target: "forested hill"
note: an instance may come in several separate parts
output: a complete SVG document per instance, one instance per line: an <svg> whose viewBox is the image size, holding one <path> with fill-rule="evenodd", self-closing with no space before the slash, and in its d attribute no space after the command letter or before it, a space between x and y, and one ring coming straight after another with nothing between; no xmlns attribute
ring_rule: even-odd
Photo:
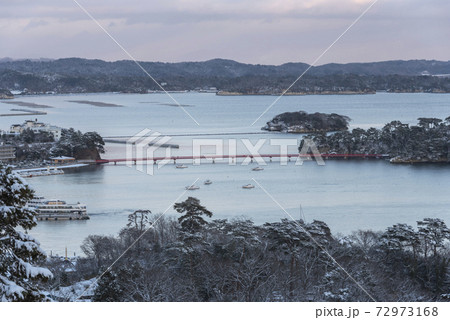
<svg viewBox="0 0 450 320"><path fill-rule="evenodd" d="M299 75L310 66L305 63L288 63L277 66L273 65L258 65L240 63L232 60L217 59L200 62L184 62L174 63L152 62L139 62L143 67L157 77L184 76L212 77L217 76L230 78L253 75L268 76L278 76ZM142 76L143 72L133 61L127 60L112 62L74 58L53 60L12 60L4 59L0 60L0 72L10 70L38 75L56 74L78 76L95 76L99 75L122 76ZM436 75L441 74L450 74L450 61L411 60L407 61L397 60L393 61L373 62L369 63L329 64L313 67L309 70L307 74L319 76L335 74L376 75L401 75L416 76L424 74Z"/></svg>
<svg viewBox="0 0 450 320"><path fill-rule="evenodd" d="M11 90L22 90L27 89L32 93L39 93L48 91L61 92L102 92L107 91L140 92L159 89L147 75L132 61L127 60L112 62L74 58L53 60L44 59L36 60L20 60L0 59L0 88ZM436 76L450 74L450 61L409 60L411 61L391 61L367 63L327 64L311 68L299 84L292 88L292 92L320 93L324 91L341 92L347 91L366 92L381 90L409 92L450 92L450 79ZM277 66L271 65L256 65L240 63L232 60L214 59L209 61L172 63L152 62L141 62L142 67L160 82L166 82L166 90L189 90L206 87L216 87L220 90L251 94L272 94L284 89L310 66L304 63L288 63Z"/></svg>

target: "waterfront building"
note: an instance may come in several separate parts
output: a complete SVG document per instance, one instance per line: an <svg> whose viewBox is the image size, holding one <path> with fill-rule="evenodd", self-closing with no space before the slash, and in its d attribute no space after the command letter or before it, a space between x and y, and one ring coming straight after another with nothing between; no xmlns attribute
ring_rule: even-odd
<svg viewBox="0 0 450 320"><path fill-rule="evenodd" d="M60 156L58 157L54 157L50 158L53 164L66 164L75 162L75 158L71 157L64 156Z"/></svg>
<svg viewBox="0 0 450 320"><path fill-rule="evenodd" d="M0 161L4 160L8 160L15 159L15 147L7 145L0 145Z"/></svg>
<svg viewBox="0 0 450 320"><path fill-rule="evenodd" d="M39 123L37 119L33 120L27 120L22 124L15 124L11 125L10 129L10 133L15 134L19 134L23 132L23 131L27 129L31 129L34 133L45 132L51 133L56 141L60 139L61 138L61 134L62 128L53 125L47 124L40 122Z"/></svg>

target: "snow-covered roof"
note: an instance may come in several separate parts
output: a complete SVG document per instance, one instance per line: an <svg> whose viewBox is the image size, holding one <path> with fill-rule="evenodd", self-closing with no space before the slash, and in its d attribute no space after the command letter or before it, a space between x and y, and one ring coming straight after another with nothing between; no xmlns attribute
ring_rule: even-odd
<svg viewBox="0 0 450 320"><path fill-rule="evenodd" d="M52 160L74 160L76 159L72 157L62 156L58 156L60 157L55 157L49 158Z"/></svg>

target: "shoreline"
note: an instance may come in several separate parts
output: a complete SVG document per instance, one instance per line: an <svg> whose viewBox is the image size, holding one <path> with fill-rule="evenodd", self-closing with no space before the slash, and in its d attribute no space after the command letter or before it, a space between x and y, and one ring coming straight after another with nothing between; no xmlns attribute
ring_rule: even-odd
<svg viewBox="0 0 450 320"><path fill-rule="evenodd" d="M389 93L400 94L404 93L415 94L450 94L450 92L441 91L437 92L413 91L415 92L407 91L372 91L368 92L350 91L341 92L328 91L324 92L288 92L283 95L286 96L290 96L333 95L366 95L384 93L391 94ZM103 91L101 92L69 92L53 93L49 94L44 92L40 93L20 94L14 95L14 97L6 99L0 99L0 103L4 100L9 101L23 97L58 96L88 95L109 94L113 95L122 94L130 95L134 94L139 95L165 94L164 91L155 91L143 93L135 92L121 92ZM176 93L188 93L213 94L217 96L278 96L282 93L244 93L231 91L205 92L201 92L192 90L180 91L172 91L168 90L166 92L171 94Z"/></svg>
<svg viewBox="0 0 450 320"><path fill-rule="evenodd" d="M43 115L47 115L47 113L45 112L41 112L35 111L37 112L30 112L16 113L4 114L0 114L0 117L17 116L27 116L36 115L40 116Z"/></svg>
<svg viewBox="0 0 450 320"><path fill-rule="evenodd" d="M85 163L72 163L74 164L61 165L57 165L39 166L27 168L13 168L13 171L18 173L22 172L22 173L26 172L39 171L59 169L66 169L84 167L89 165Z"/></svg>
<svg viewBox="0 0 450 320"><path fill-rule="evenodd" d="M321 92L287 92L282 95L287 96L295 96L316 95L361 95L376 94L376 91L323 91ZM279 93L245 93L230 91L219 91L215 94L218 96L278 96L282 94L281 92Z"/></svg>
<svg viewBox="0 0 450 320"><path fill-rule="evenodd" d="M391 164L412 164L412 165L416 164L420 165L421 164L450 164L450 160L449 159L431 160L424 160L404 159L397 159L393 158L389 160Z"/></svg>

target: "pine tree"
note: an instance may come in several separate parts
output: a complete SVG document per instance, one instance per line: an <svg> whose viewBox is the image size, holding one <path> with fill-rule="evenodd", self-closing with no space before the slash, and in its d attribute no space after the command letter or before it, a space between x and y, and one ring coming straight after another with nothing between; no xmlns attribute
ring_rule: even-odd
<svg viewBox="0 0 450 320"><path fill-rule="evenodd" d="M185 214L177 219L181 225L182 231L193 233L200 231L203 225L207 224L207 223L202 216L212 217L212 212L208 211L205 206L200 205L200 200L192 197L188 197L184 202L174 204L174 208L177 212Z"/></svg>
<svg viewBox="0 0 450 320"><path fill-rule="evenodd" d="M181 226L180 237L183 244L182 247L181 264L185 266L189 273L190 284L194 301L208 301L208 294L205 293L205 278L199 271L199 266L202 262L201 258L207 245L201 231L208 223L202 216L212 217L212 212L200 204L200 200L193 197L188 197L185 201L174 204L174 209L179 213L184 214L177 219Z"/></svg>
<svg viewBox="0 0 450 320"><path fill-rule="evenodd" d="M428 255L428 250L432 253L434 257L437 256L438 248L443 247L446 239L450 239L450 231L443 220L436 218L426 218L421 221L417 221L419 238L423 244L425 257L426 259Z"/></svg>
<svg viewBox="0 0 450 320"><path fill-rule="evenodd" d="M109 271L100 278L92 300L96 302L114 302L123 301L123 289L120 282L120 279L116 273L112 271Z"/></svg>
<svg viewBox="0 0 450 320"><path fill-rule="evenodd" d="M137 256L141 255L142 248L140 239L148 230L149 225L151 228L151 223L149 219L149 215L151 214L151 210L138 210L128 216L127 228L123 229L121 233L123 236L128 235L130 238L131 244L138 239L136 244L133 249Z"/></svg>
<svg viewBox="0 0 450 320"><path fill-rule="evenodd" d="M29 235L16 229L20 227L26 231L29 230L36 225L35 212L25 207L26 202L33 198L33 192L21 178L12 172L10 167L3 168L0 164L0 301L42 301L46 299L37 286L36 281L42 280L46 280L52 277L52 273L47 269L35 266L34 264L45 257L45 252L41 249L38 241Z"/></svg>

